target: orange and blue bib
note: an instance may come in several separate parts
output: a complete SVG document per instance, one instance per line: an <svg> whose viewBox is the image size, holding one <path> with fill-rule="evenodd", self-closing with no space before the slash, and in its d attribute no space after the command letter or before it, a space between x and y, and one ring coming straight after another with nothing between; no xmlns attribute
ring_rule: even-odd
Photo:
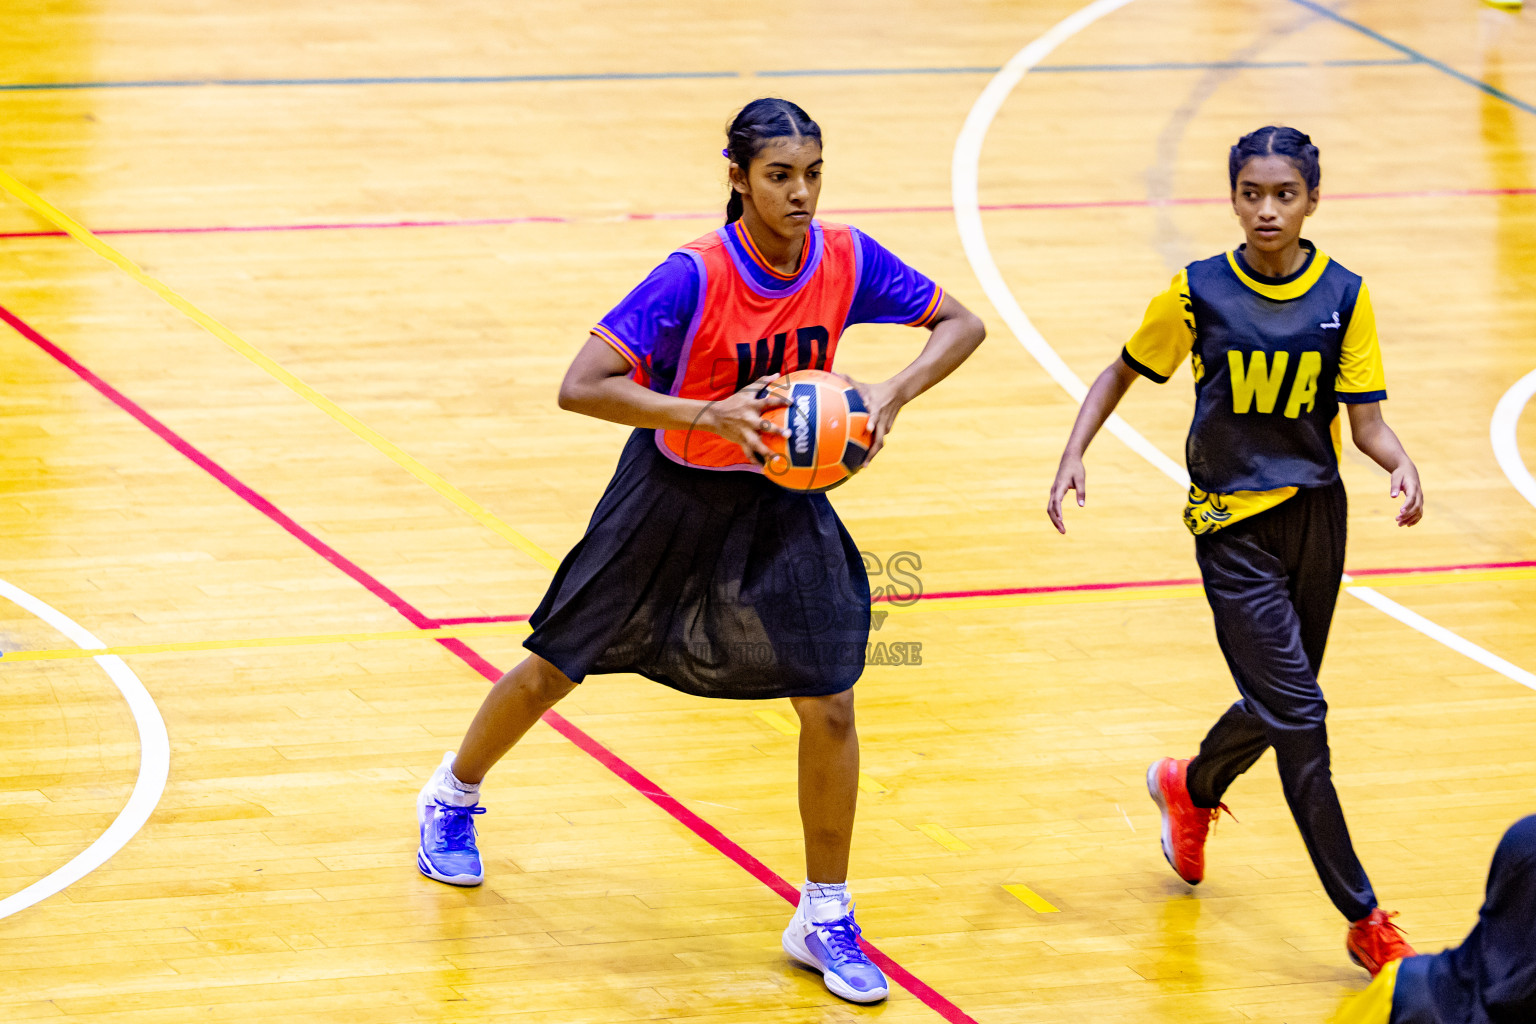
<svg viewBox="0 0 1536 1024"><path fill-rule="evenodd" d="M797 273L788 276L771 268L740 220L701 237L672 254L593 329L632 364L634 379L666 395L713 401L725 398L761 377L808 368L830 370L842 332L851 324L878 322L928 326L942 303L943 290L853 227L812 222ZM759 471L737 445L704 430L658 430L655 437L662 452L679 463L706 469Z"/></svg>

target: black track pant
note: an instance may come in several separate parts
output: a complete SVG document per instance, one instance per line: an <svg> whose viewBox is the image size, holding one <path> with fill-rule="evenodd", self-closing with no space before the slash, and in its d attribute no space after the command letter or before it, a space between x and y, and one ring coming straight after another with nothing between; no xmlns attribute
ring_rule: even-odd
<svg viewBox="0 0 1536 1024"><path fill-rule="evenodd" d="M1206 736L1186 775L1189 792L1196 806L1216 807L1230 784L1273 746L1285 796L1326 893L1349 922L1366 917L1376 906L1375 894L1354 851L1332 780L1325 719L1327 706L1317 680L1341 580L1346 538L1347 504L1342 482L1304 490L1280 505L1217 531L1196 537L1196 553L1220 646L1243 698L1229 708Z"/></svg>

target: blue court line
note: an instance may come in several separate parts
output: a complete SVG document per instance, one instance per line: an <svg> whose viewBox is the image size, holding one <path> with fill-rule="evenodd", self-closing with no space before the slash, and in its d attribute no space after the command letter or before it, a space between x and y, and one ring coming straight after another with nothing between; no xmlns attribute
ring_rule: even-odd
<svg viewBox="0 0 1536 1024"><path fill-rule="evenodd" d="M736 71L589 73L466 76L426 76L254 79L142 80L35 83L0 83L0 92L28 92L101 89L225 87L552 83L706 79L736 79L748 76ZM1424 62L1423 57L1365 60L1172 62L1108 64L1048 65L1035 68L1036 73L1088 73L1205 70L1220 69L1271 69L1397 66ZM998 66L956 66L946 67L820 68L763 70L751 73L760 78L842 77L882 76L996 74Z"/></svg>
<svg viewBox="0 0 1536 1024"><path fill-rule="evenodd" d="M869 76L914 75L983 74L994 74L1000 69L996 66L954 66L950 67L888 67L884 68L792 69L761 70L754 73L756 77L769 78Z"/></svg>
<svg viewBox="0 0 1536 1024"><path fill-rule="evenodd" d="M459 76L350 77L334 78L164 80L93 81L49 83L0 83L0 91L86 90L90 89L206 87L379 85L388 84L475 84L651 80L672 79L720 79L741 77L738 71L604 73Z"/></svg>
<svg viewBox="0 0 1536 1024"><path fill-rule="evenodd" d="M1291 0L1291 2L1348 27L1419 62L1475 87L1528 113L1536 114L1536 106L1520 99L1502 90L1380 33L1312 0Z"/></svg>
<svg viewBox="0 0 1536 1024"><path fill-rule="evenodd" d="M1079 73L1243 69L1285 69L1319 67L1352 67L1401 66L1419 63L1418 58L1392 58L1304 61L1149 62L1145 63L1040 65L1032 69L1032 73ZM954 67L856 68L840 69L801 69L758 71L756 77L773 78L833 76L872 76L950 74L996 74L1000 67Z"/></svg>

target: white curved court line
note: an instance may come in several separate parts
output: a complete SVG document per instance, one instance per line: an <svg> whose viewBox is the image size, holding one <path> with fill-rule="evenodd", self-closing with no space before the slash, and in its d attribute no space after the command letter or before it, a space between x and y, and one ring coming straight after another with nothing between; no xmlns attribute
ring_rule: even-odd
<svg viewBox="0 0 1536 1024"><path fill-rule="evenodd" d="M1490 438L1498 464L1516 490L1532 505L1536 507L1536 479L1521 458L1517 442L1517 426L1523 410L1536 393L1536 369L1514 384L1501 398L1497 405L1490 424Z"/></svg>
<svg viewBox="0 0 1536 1024"><path fill-rule="evenodd" d="M122 693L134 718L141 747L138 777L127 803L109 827L90 846L60 868L0 902L0 919L40 902L93 871L126 845L149 818L162 795L168 775L169 749L167 730L157 707L138 677L116 656L98 656L94 659ZM7 582L0 580L0 595L39 618L83 649L99 649L105 646L98 638L56 609Z"/></svg>
<svg viewBox="0 0 1536 1024"><path fill-rule="evenodd" d="M1004 102L1024 76L1064 42L1102 18L1130 4L1133 0L1094 0L1058 23L1015 54L993 77L973 105L957 139L952 160L952 199L958 231L967 257L984 292L1025 349L1072 398L1080 404L1088 389L1028 318L1007 285L993 257L983 228L979 200L979 163L987 132ZM1349 585L1344 591L1404 624L1516 682L1536 690L1536 676L1365 586ZM1105 428L1186 490L1191 482L1185 470L1115 413L1106 421ZM1535 371L1510 392L1528 384L1536 391ZM1521 491L1536 505L1536 481L1530 491ZM1515 480L1501 454L1500 465ZM1342 582L1352 582L1346 573Z"/></svg>
<svg viewBox="0 0 1536 1024"><path fill-rule="evenodd" d="M1023 77L1063 42L1106 15L1125 6L1134 0L1097 0L1064 19L1014 55L990 81L973 106L958 137L952 159L952 191L954 211L964 251L989 300L1030 355L1080 404L1088 389L1029 320L1001 276L986 239L979 206L979 162L985 138L996 113ZM1184 469L1144 438L1116 413L1107 420L1105 428L1186 489L1190 484Z"/></svg>

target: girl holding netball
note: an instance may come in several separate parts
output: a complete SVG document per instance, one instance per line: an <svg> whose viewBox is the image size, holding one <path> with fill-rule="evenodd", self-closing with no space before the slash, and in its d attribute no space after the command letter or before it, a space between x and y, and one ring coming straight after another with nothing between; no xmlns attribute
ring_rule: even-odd
<svg viewBox="0 0 1536 1024"><path fill-rule="evenodd" d="M918 359L885 382L861 387L877 454L901 407L952 372L984 339L983 323L940 289L855 228L815 221L823 164L820 128L801 108L780 98L748 103L728 128L730 195L726 225L672 253L593 329L559 389L561 408L636 427L582 540L568 553L530 623L529 656L492 687L457 752L447 755L418 798L421 872L449 884L476 885L483 877L472 821L484 775L543 714L590 674L634 672L692 695L744 699L790 697L800 720L799 794L808 878L782 944L792 958L821 972L829 990L854 1002L875 1002L887 996L887 980L861 950L846 881L860 759L852 689L862 670L870 618L870 588L859 552L824 495L785 490L763 477L765 412L783 400L759 394L763 385L787 369L830 369L842 331L856 323L905 323L932 331Z"/></svg>
<svg viewBox="0 0 1536 1024"><path fill-rule="evenodd" d="M1319 205L1319 152L1307 136L1291 128L1265 127L1241 138L1228 155L1231 200L1247 240L1236 250L1188 265L1151 304L1141 327L1093 384L1077 417L1050 494L1047 514L1063 534L1062 501L1070 490L1085 504L1084 450L1138 376L1165 383L1188 357L1192 365L1197 403L1185 450L1192 484L1185 510L1218 639L1241 696L1213 726L1194 759L1161 758L1148 769L1148 788L1161 813L1163 855L1190 885L1203 880L1205 840L1228 786L1273 746L1286 799L1326 892L1351 925L1345 942L1349 956L1372 973L1413 952L1381 909L1351 842L1332 779L1319 672L1342 574L1346 531L1346 495L1337 469L1338 403L1347 407L1354 444L1390 474L1390 494L1405 498L1395 521L1409 527L1422 518L1423 498L1417 470L1382 417L1380 403L1386 395L1374 315L1364 283L1301 236L1303 222Z"/></svg>

